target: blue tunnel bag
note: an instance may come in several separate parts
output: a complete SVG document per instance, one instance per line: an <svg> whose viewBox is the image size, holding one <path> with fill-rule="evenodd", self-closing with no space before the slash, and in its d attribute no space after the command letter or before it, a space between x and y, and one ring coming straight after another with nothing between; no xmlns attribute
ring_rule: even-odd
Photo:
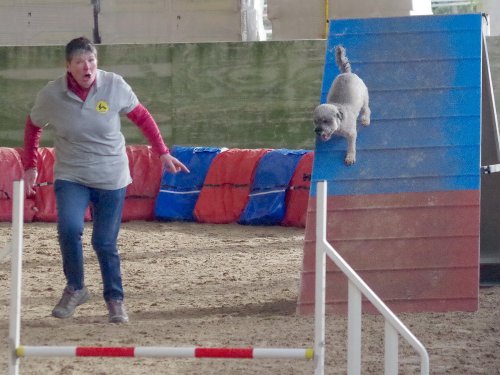
<svg viewBox="0 0 500 375"><path fill-rule="evenodd" d="M262 157L257 168L254 179L248 202L238 221L239 224L250 225L279 225L284 218L286 209L285 204L286 193L292 176L300 159L307 151L301 150L276 149L269 152Z"/></svg>
<svg viewBox="0 0 500 375"><path fill-rule="evenodd" d="M190 169L191 173L184 173L182 172L175 174L164 172L162 177L160 189L155 206L155 216L159 219L163 220L196 221L193 212L206 176L213 160L217 154L224 150L223 148L205 147L196 147L174 146L170 153Z"/></svg>

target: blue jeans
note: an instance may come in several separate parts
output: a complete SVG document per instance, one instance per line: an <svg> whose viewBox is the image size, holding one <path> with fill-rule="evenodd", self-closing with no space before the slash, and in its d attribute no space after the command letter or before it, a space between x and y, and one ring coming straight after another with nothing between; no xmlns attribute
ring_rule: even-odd
<svg viewBox="0 0 500 375"><path fill-rule="evenodd" d="M120 258L117 247L117 239L120 227L126 188L114 190L107 190L92 188L73 182L62 180L56 180L54 186L56 197L58 216L58 235L63 263L63 269L68 286L78 290L84 288L84 268L82 238L84 227L84 218L87 207L91 204L92 220L93 220L92 245L96 253L100 266L103 285L103 296L106 301L123 299L123 291L120 264Z"/></svg>

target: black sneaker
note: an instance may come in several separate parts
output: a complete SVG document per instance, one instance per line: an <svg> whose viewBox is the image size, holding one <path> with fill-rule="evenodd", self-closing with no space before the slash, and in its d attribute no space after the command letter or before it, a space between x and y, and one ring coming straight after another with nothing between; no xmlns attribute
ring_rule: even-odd
<svg viewBox="0 0 500 375"><path fill-rule="evenodd" d="M63 319L68 318L72 316L77 306L82 304L88 301L91 296L89 292L86 287L79 290L75 290L72 288L67 286L64 290L61 299L52 311L52 316Z"/></svg>
<svg viewBox="0 0 500 375"><path fill-rule="evenodd" d="M111 300L106 302L109 313L109 322L112 323L127 323L129 320L125 307L122 300Z"/></svg>

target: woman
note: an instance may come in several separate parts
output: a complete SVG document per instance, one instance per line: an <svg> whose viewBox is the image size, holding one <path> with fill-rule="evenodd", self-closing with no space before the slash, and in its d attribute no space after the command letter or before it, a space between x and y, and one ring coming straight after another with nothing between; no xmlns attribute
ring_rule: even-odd
<svg viewBox="0 0 500 375"><path fill-rule="evenodd" d="M56 195L58 218L58 236L62 257L64 274L67 282L62 297L51 313L56 318L67 318L72 316L77 306L86 302L91 297L84 283L83 251L81 239L84 227L84 216L87 206L91 205L93 225L92 244L99 261L103 284L103 296L108 308L110 323L128 323L128 316L123 302L124 298L117 241L126 189L131 180L124 138L120 130L120 115L124 114L139 127L159 157L164 169L172 173L189 172L186 166L170 154L162 139L157 125L147 110L139 101L129 85L119 75L97 69L97 49L86 37L79 37L66 44L66 74L47 84L38 94L25 126L24 145L24 177L27 195L33 195L37 176L37 150L42 129L46 124L54 128L54 147L56 154L54 191Z"/></svg>

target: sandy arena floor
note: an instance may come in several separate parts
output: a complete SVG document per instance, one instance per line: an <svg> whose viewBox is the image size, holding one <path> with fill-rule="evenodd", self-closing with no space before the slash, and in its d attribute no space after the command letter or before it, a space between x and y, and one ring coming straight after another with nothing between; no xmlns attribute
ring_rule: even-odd
<svg viewBox="0 0 500 375"><path fill-rule="evenodd" d="M90 228L85 231L86 259L86 282L93 295L90 302L80 307L72 318L65 320L53 319L50 313L64 286L54 223L32 223L25 226L25 235L21 342L26 345L168 346L309 347L313 345L313 318L294 314L300 279L304 230L296 228L182 223L132 222L123 224L120 239L126 299L131 321L128 325L112 325L107 323L106 309L101 296L100 274L93 251L89 250ZM426 346L430 354L431 374L473 375L477 374L500 375L500 286L480 289L480 309L475 313L435 313L405 314L399 317ZM233 374L313 374L313 363L305 361L263 360L178 359L54 358L40 359L29 358L21 360L21 374L95 375L114 374ZM363 374L383 374L383 321L377 316L368 315L363 318ZM326 374L346 374L346 318L330 315L327 319ZM6 374L7 368L10 268L9 258L0 262L0 354L0 372ZM419 361L410 347L400 339L400 374L419 374ZM0 250L10 239L10 223L0 223Z"/></svg>

